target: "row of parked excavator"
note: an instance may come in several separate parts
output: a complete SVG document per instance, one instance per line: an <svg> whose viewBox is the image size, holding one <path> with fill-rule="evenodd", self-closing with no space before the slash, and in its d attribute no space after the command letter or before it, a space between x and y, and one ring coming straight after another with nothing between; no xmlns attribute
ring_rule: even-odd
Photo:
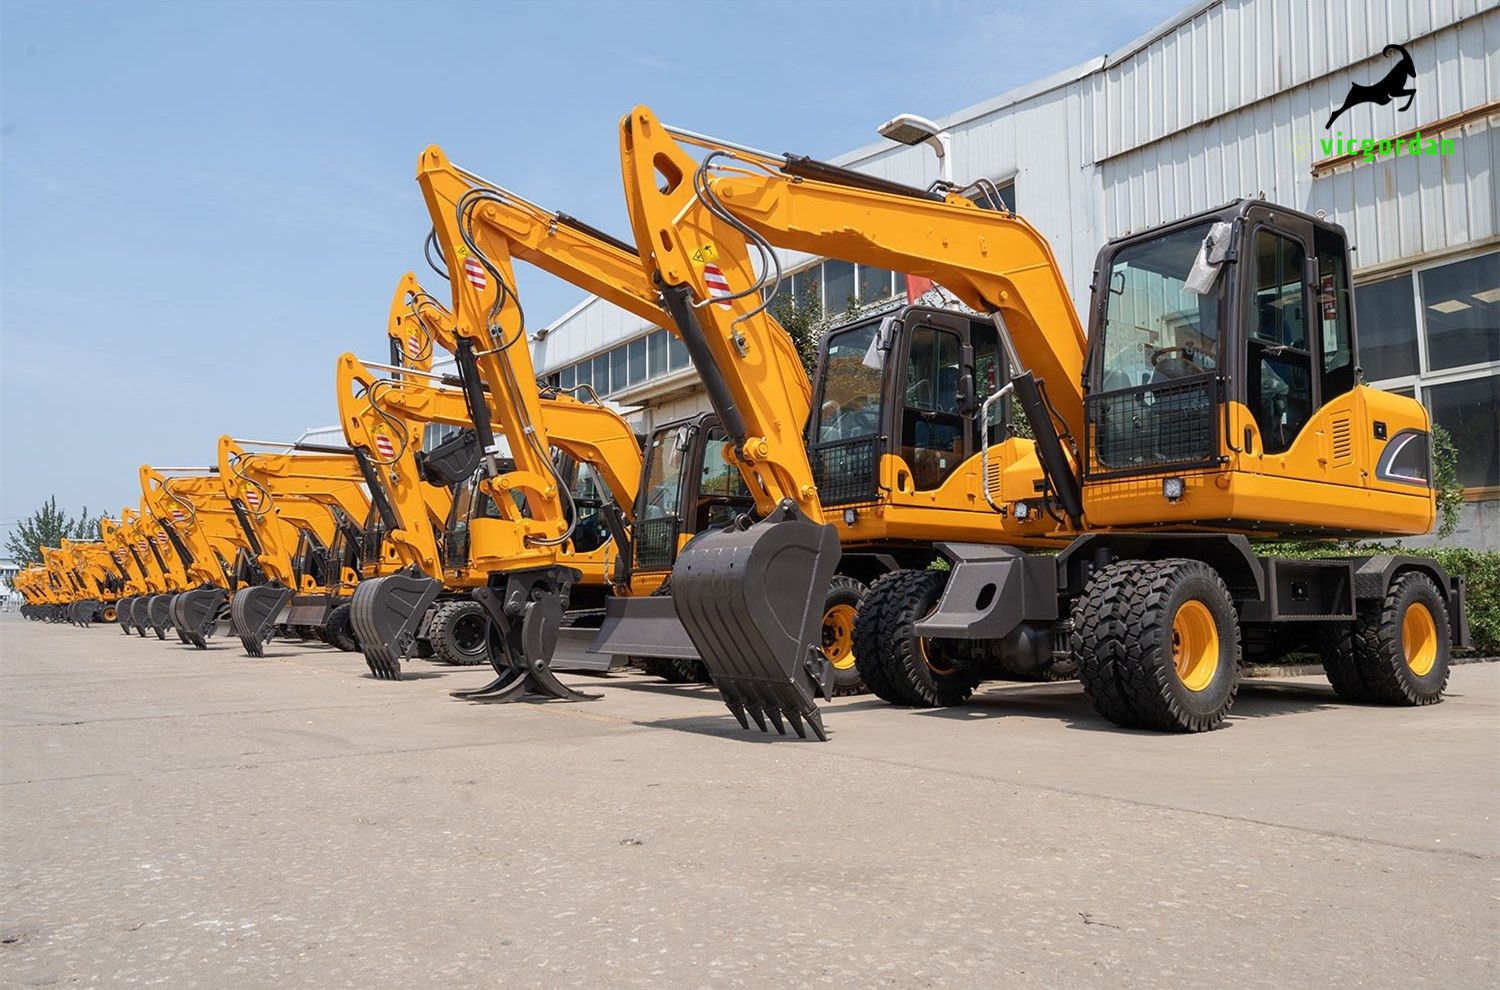
<svg viewBox="0 0 1500 990"><path fill-rule="evenodd" d="M1247 198L1112 240L1098 254L1085 321L1045 239L983 184L914 188L795 155L774 155L667 126L641 106L620 121L621 175L633 245L453 165L436 146L422 152L416 176L433 223L425 254L452 291L444 302L404 275L390 307L386 361L340 356L335 377L344 446L222 439L212 468L141 468L142 504L102 524L99 542L66 542L16 579L31 618L107 621L201 647L223 622L255 657L278 632L362 652L374 677L399 680L410 657L493 665L495 681L463 698L584 700L555 671L607 671L627 662L670 680L712 680L741 724L827 737L816 698L866 690L898 706L960 705L984 680L1078 679L1099 714L1122 726L1198 732L1223 724L1244 667L1312 650L1342 698L1361 703L1428 704L1442 698L1451 650L1468 645L1463 583L1427 559L1388 553L1297 560L1257 551L1257 541L1425 534L1435 518L1428 415L1420 403L1363 384L1344 229L1322 217ZM714 411L637 434L589 385L537 379L514 273L519 259L676 335ZM811 379L772 311L787 292L781 250L896 271L935 289L829 331Z"/></svg>

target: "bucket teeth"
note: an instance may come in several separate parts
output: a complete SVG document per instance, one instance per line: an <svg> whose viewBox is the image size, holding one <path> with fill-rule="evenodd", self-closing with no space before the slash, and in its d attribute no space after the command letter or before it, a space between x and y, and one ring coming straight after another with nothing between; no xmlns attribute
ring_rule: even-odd
<svg viewBox="0 0 1500 990"><path fill-rule="evenodd" d="M427 612L442 591L442 583L414 569L384 577L360 582L350 602L350 621L370 672L377 679L402 680L402 659L409 655L415 643L415 634Z"/></svg>
<svg viewBox="0 0 1500 990"><path fill-rule="evenodd" d="M128 636L131 632L132 614L132 608L135 598L131 596L118 599L116 603L116 620L120 625L123 633Z"/></svg>
<svg viewBox="0 0 1500 990"><path fill-rule="evenodd" d="M201 649L207 649L206 638L213 634L217 617L227 598L226 590L209 585L178 594L173 598L170 610L171 620L183 641Z"/></svg>
<svg viewBox="0 0 1500 990"><path fill-rule="evenodd" d="M166 630L170 625L170 605L173 594L163 594L149 598L147 611L149 623L159 640L166 641Z"/></svg>
<svg viewBox="0 0 1500 990"><path fill-rule="evenodd" d="M813 522L787 501L764 519L743 528L705 532L680 553L672 574L672 599L676 612L731 712L744 725L742 709L766 732L768 719L785 736L784 716L798 730L804 721L819 739L826 739L816 703L816 695L830 693L825 663L814 656L821 626L822 607L840 552L835 528Z"/></svg>

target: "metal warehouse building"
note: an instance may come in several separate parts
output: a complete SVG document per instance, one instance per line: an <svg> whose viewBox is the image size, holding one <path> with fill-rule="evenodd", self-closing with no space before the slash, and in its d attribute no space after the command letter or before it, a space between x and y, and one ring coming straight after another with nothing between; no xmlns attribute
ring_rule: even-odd
<svg viewBox="0 0 1500 990"><path fill-rule="evenodd" d="M934 121L949 145L952 174L961 184L983 177L1050 240L1081 313L1086 308L1094 254L1106 239L1255 194L1337 220L1352 235L1362 367L1368 382L1418 397L1456 440L1468 503L1457 541L1500 550L1500 238L1495 171L1500 129L1500 6L1480 1L1215 0L1198 4L1121 49ZM708 408L684 351L670 335L596 298L587 298L535 336L537 368L566 387L585 382L629 410L641 429ZM904 275L833 261L786 254L796 299L817 293L828 311L905 294ZM837 164L924 187L939 176L932 148L881 141L834 158ZM1401 101L1355 106L1325 129L1353 82L1372 83L1386 74L1399 56L1382 52L1389 43L1405 46L1416 69L1415 96L1404 112ZM1408 154L1416 137L1436 154Z"/></svg>

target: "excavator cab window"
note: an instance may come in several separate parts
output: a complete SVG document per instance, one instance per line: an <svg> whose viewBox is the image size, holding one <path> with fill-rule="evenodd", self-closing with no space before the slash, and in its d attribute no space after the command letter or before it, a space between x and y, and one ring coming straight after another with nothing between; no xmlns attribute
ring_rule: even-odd
<svg viewBox="0 0 1500 990"><path fill-rule="evenodd" d="M1312 347L1307 309L1306 254L1301 241L1263 227L1254 232L1252 251L1254 269L1252 321L1248 328L1249 372L1247 379L1249 403L1267 453L1279 453L1289 448L1314 410Z"/></svg>
<svg viewBox="0 0 1500 990"><path fill-rule="evenodd" d="M606 499L597 471L589 464L578 462L560 451L555 451L554 455L559 474L566 482L572 497L572 506L575 512L572 541L575 552L586 553L596 550L611 538L604 521L603 509Z"/></svg>
<svg viewBox="0 0 1500 990"><path fill-rule="evenodd" d="M872 322L832 333L828 341L819 398L815 441L820 444L873 437L880 432L880 413L883 379L883 352L877 348L878 323Z"/></svg>
<svg viewBox="0 0 1500 990"><path fill-rule="evenodd" d="M1355 384L1355 369L1351 311L1352 307L1346 260L1346 246L1342 237L1333 230L1321 227L1314 231L1314 245L1318 269L1317 303L1321 335L1320 357L1321 401L1325 403L1336 396L1352 390Z"/></svg>
<svg viewBox="0 0 1500 990"><path fill-rule="evenodd" d="M681 493L684 463L690 452L696 427L685 423L665 426L653 432L644 451L646 463L645 482L638 495L633 526L635 566L643 571L670 567L675 557L677 540L681 519Z"/></svg>
<svg viewBox="0 0 1500 990"><path fill-rule="evenodd" d="M707 529L726 526L752 508L754 503L740 470L723 456L729 436L721 427L715 425L706 430L700 460L692 532L702 532Z"/></svg>
<svg viewBox="0 0 1500 990"><path fill-rule="evenodd" d="M919 325L910 335L900 427L900 454L911 470L914 488L919 491L938 488L965 458L966 420L959 407L959 383L963 372L961 356L962 340L956 332Z"/></svg>

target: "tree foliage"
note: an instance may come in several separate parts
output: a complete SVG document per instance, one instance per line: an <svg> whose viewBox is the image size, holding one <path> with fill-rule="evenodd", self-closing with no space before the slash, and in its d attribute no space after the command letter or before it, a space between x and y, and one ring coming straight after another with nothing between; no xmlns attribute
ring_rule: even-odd
<svg viewBox="0 0 1500 990"><path fill-rule="evenodd" d="M6 551L22 567L43 563L42 547L58 547L63 539L81 541L99 539L99 516L90 514L85 506L76 518L60 509L55 496L51 496L44 504L18 525L15 531L7 537Z"/></svg>

